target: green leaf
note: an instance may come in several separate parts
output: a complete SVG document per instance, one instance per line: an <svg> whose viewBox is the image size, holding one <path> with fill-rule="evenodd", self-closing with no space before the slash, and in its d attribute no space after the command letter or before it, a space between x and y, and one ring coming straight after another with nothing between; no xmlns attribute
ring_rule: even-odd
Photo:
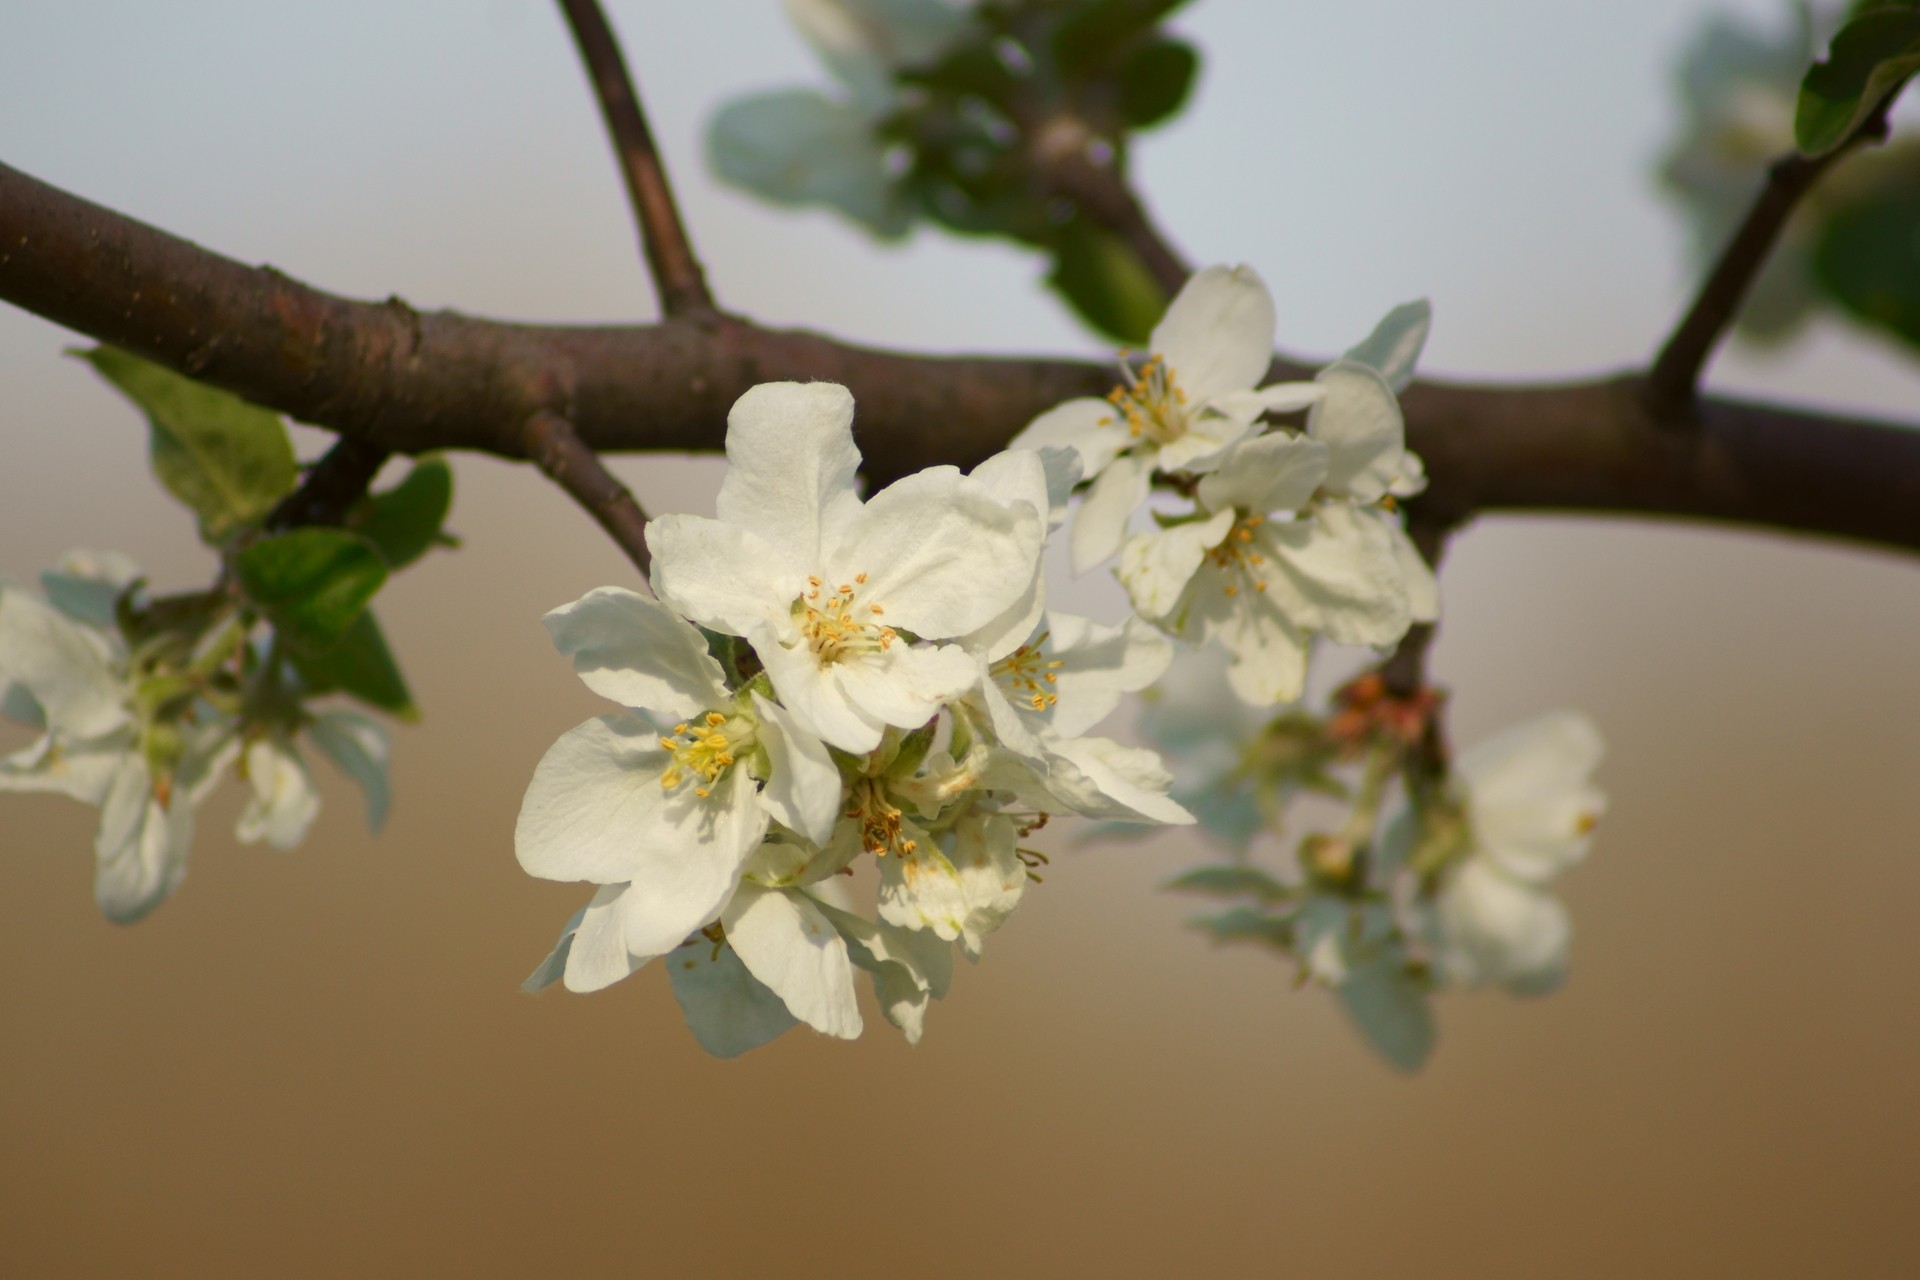
<svg viewBox="0 0 1920 1280"><path fill-rule="evenodd" d="M349 515L346 527L372 542L380 552L390 570L398 570L421 556L437 542L452 501L452 469L444 459L433 457L418 460L400 484L364 499Z"/></svg>
<svg viewBox="0 0 1920 1280"><path fill-rule="evenodd" d="M1148 128L1173 116L1186 101L1196 78L1199 62L1197 52L1182 41L1162 40L1146 46L1132 55L1121 71L1118 84L1121 112L1128 125L1136 129Z"/></svg>
<svg viewBox="0 0 1920 1280"><path fill-rule="evenodd" d="M409 722L419 719L418 710L372 611L364 608L336 645L321 653L304 653L291 649L288 655L296 671L313 693L342 692Z"/></svg>
<svg viewBox="0 0 1920 1280"><path fill-rule="evenodd" d="M1834 213L1821 229L1813 254L1813 274L1820 287L1847 312L1900 338L1910 346L1920 348L1920 184L1906 178L1890 184Z"/></svg>
<svg viewBox="0 0 1920 1280"><path fill-rule="evenodd" d="M1074 79L1097 74L1112 62L1119 51L1155 26L1188 0L1092 0L1060 26L1054 38L1055 56L1063 72Z"/></svg>
<svg viewBox="0 0 1920 1280"><path fill-rule="evenodd" d="M1112 339L1134 346L1143 346L1170 301L1149 272L1120 237L1082 220L1069 230L1056 249L1055 268L1048 281L1089 325Z"/></svg>
<svg viewBox="0 0 1920 1280"><path fill-rule="evenodd" d="M1263 871L1253 867L1224 865L1200 868L1184 873L1169 882L1167 888L1224 897L1252 896L1269 901L1283 900L1291 895L1288 888Z"/></svg>
<svg viewBox="0 0 1920 1280"><path fill-rule="evenodd" d="M1798 148L1809 157L1831 152L1849 139L1860 125L1920 67L1920 10L1907 6L1875 8L1852 19L1834 37L1827 60L1810 68L1803 80L1796 109L1795 134Z"/></svg>
<svg viewBox="0 0 1920 1280"><path fill-rule="evenodd" d="M339 643L388 576L385 562L373 543L356 534L337 528L309 527L250 543L235 556L234 566L241 588L275 626L281 639L294 649L319 654Z"/></svg>
<svg viewBox="0 0 1920 1280"><path fill-rule="evenodd" d="M1418 1070L1430 1056L1435 1040L1435 1030L1426 989L1397 959L1388 955L1351 972L1337 991L1342 1007L1373 1049L1396 1068L1408 1074Z"/></svg>
<svg viewBox="0 0 1920 1280"><path fill-rule="evenodd" d="M1196 919L1194 923L1206 930L1219 942L1244 941L1263 942L1282 949L1289 949L1293 940L1292 921L1287 918L1270 916L1255 908L1241 907L1213 916Z"/></svg>
<svg viewBox="0 0 1920 1280"><path fill-rule="evenodd" d="M805 89L755 95L727 103L710 123L707 141L708 162L722 180L774 203L791 206L823 205L836 209L882 239L900 239L911 227L911 218L897 191L889 166L887 145L876 135L874 122L853 106Z"/></svg>
<svg viewBox="0 0 1920 1280"><path fill-rule="evenodd" d="M150 425L150 453L153 470L166 489L198 515L202 539L219 546L238 530L258 523L295 485L298 476L292 446L279 416L228 393L202 384L117 349L102 345L89 351L73 350L147 415Z"/></svg>

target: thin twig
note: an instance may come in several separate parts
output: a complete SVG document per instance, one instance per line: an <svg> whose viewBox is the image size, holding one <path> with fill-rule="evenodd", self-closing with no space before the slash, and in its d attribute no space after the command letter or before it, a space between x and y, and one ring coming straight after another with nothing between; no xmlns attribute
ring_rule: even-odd
<svg viewBox="0 0 1920 1280"><path fill-rule="evenodd" d="M310 525L339 525L353 506L365 497L373 480L392 452L372 442L342 437L312 466L301 486L275 506L264 526L273 533Z"/></svg>
<svg viewBox="0 0 1920 1280"><path fill-rule="evenodd" d="M1658 355L1646 379L1646 398L1656 415L1668 419L1683 417L1693 406L1701 373L1711 352L1733 322L1747 292L1800 199L1829 168L1861 144L1885 140L1888 129L1889 98L1841 147L1811 159L1796 152L1777 160L1768 171L1768 180L1704 283L1696 299Z"/></svg>
<svg viewBox="0 0 1920 1280"><path fill-rule="evenodd" d="M595 452L583 442L571 422L557 414L543 411L530 419L525 429L527 454L543 472L578 502L626 553L645 579L650 569L650 553L645 539L646 515L626 486L608 471Z"/></svg>
<svg viewBox="0 0 1920 1280"><path fill-rule="evenodd" d="M676 206L672 191L615 34L596 0L559 0L588 73L616 154L641 235L644 256L658 292L663 314L670 316L714 310L714 302Z"/></svg>

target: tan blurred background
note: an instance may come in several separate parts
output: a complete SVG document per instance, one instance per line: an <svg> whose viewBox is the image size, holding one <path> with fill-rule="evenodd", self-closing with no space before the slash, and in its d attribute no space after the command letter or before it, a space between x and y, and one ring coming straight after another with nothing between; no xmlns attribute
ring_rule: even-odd
<svg viewBox="0 0 1920 1280"><path fill-rule="evenodd" d="M330 773L316 836L291 855L234 845L232 788L206 809L184 890L137 928L107 925L90 902L92 811L53 797L0 797L0 1276L747 1273L799 1275L1902 1276L1920 1273L1920 1011L1908 976L1920 962L1920 562L1743 533L1603 520L1484 520L1451 553L1439 663L1464 741L1555 705L1587 708L1608 734L1611 807L1594 858L1564 882L1578 924L1573 982L1549 1000L1448 997L1435 1061L1410 1080L1370 1059L1327 1000L1263 954L1210 947L1157 885L1201 855L1185 838L1070 851L908 1049L881 1024L852 1046L797 1032L733 1064L700 1054L656 971L591 998L515 991L582 894L516 870L511 827L530 768L557 734L596 710L535 622L541 611L630 572L594 528L525 468L461 458L454 524L468 545L407 573L381 603L427 719L396 734L396 807L384 834L367 838L351 791ZM1141 168L1165 221L1198 257L1250 259L1275 283L1289 346L1337 350L1404 296L1436 298L1432 369L1521 376L1638 360L1685 293L1679 236L1645 177L1669 121L1668 68L1705 5L1290 5L1208 0L1183 24L1209 50L1210 80L1191 117L1143 150ZM95 2L9 11L0 52L0 159L219 248L348 292L534 318L631 318L650 306L589 100L543 1L309 7ZM910 346L1089 351L1016 254L925 237L881 257L825 216L779 217L712 187L698 164L700 122L728 94L817 76L771 3L614 4L720 296L752 314ZM128 548L169 588L206 576L186 520L146 480L138 421L58 350L72 335L0 309L0 572L24 579L72 544ZM1718 384L1912 415L1920 379L1881 350L1833 327L1779 359L1734 352L1715 366ZM623 460L649 509L705 509L719 474L712 461Z"/></svg>

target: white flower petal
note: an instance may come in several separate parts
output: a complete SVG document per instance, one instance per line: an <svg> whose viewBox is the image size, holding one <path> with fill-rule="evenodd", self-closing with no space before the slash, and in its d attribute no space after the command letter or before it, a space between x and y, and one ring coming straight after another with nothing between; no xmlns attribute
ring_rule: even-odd
<svg viewBox="0 0 1920 1280"><path fill-rule="evenodd" d="M369 831L377 832L383 824L390 802L389 765L391 746L385 727L368 717L352 711L328 710L319 713L306 730L311 743L362 790Z"/></svg>
<svg viewBox="0 0 1920 1280"><path fill-rule="evenodd" d="M824 539L850 519L859 506L855 475L861 459L852 439L853 399L845 387L832 383L779 382L758 384L740 396L729 413L726 443L728 470L717 500L716 515L725 524L748 531L807 566L820 563Z"/></svg>
<svg viewBox="0 0 1920 1280"><path fill-rule="evenodd" d="M560 652L571 659L583 682L594 692L629 707L650 709L670 719L683 719L728 703L722 670L697 629L664 604L622 587L601 587L545 615L542 619Z"/></svg>
<svg viewBox="0 0 1920 1280"><path fill-rule="evenodd" d="M912 930L929 930L945 941L960 939L972 904L950 859L929 839L920 839L912 853L890 855L879 859L880 882L877 913L883 922Z"/></svg>
<svg viewBox="0 0 1920 1280"><path fill-rule="evenodd" d="M131 716L125 705L126 690L108 663L106 639L63 615L46 602L15 585L0 583L0 679L23 685L42 708L49 726L63 736L80 739L100 737L128 723Z"/></svg>
<svg viewBox="0 0 1920 1280"><path fill-rule="evenodd" d="M1344 644L1387 645L1400 639L1412 621L1408 594L1388 527L1344 502L1317 505L1308 518L1282 523L1269 522L1258 529L1253 544L1264 549L1271 562L1265 591L1248 594L1264 596L1296 626Z"/></svg>
<svg viewBox="0 0 1920 1280"><path fill-rule="evenodd" d="M1565 978L1571 925L1564 906L1551 894L1508 877L1483 857L1470 857L1456 868L1442 888L1435 905L1445 966L1451 977L1469 985L1498 984L1520 994L1542 994L1558 987Z"/></svg>
<svg viewBox="0 0 1920 1280"><path fill-rule="evenodd" d="M1044 651L1058 664L1048 685L1056 700L1034 714L1055 737L1074 737L1086 732L1115 710L1124 694L1142 690L1157 681L1173 661L1174 645L1139 618L1128 618L1121 626L1106 626L1076 615L1055 613L1047 616L1048 641Z"/></svg>
<svg viewBox="0 0 1920 1280"><path fill-rule="evenodd" d="M852 963L872 974L876 998L889 1022L901 1030L910 1044L918 1043L923 1033L926 1010L930 1000L944 997L951 983L953 946L928 931L902 929L864 919L848 911L816 900L816 904L845 939Z"/></svg>
<svg viewBox="0 0 1920 1280"><path fill-rule="evenodd" d="M102 805L123 760L136 750L134 731L129 728L90 742L76 743L58 742L50 734L0 760L0 792L52 792L67 795L88 805Z"/></svg>
<svg viewBox="0 0 1920 1280"><path fill-rule="evenodd" d="M1307 434L1327 445L1330 454L1325 485L1331 491L1371 505L1389 492L1404 468L1404 426L1400 407L1384 377L1367 366L1340 361L1321 371L1317 379L1326 389L1326 396L1308 413Z"/></svg>
<svg viewBox="0 0 1920 1280"><path fill-rule="evenodd" d="M842 785L839 773L821 739L802 728L787 710L755 693L751 699L761 726L759 737L769 756L771 772L759 801L776 820L817 845L826 845L841 814Z"/></svg>
<svg viewBox="0 0 1920 1280"><path fill-rule="evenodd" d="M144 761L131 754L124 758L106 796L96 842L95 896L102 913L117 923L134 923L148 913L175 889L185 874L192 833L192 805L179 795L166 808L153 796L152 781Z"/></svg>
<svg viewBox="0 0 1920 1280"><path fill-rule="evenodd" d="M833 668L836 682L847 702L864 715L887 725L910 730L925 724L944 706L973 688L979 677L979 665L961 646L911 647L896 643L892 648L859 661L844 662Z"/></svg>
<svg viewBox="0 0 1920 1280"><path fill-rule="evenodd" d="M1343 359L1370 367L1380 374L1396 394L1405 390L1412 380L1415 366L1427 339L1431 324L1431 305L1425 298L1396 307L1386 315L1367 338L1346 353Z"/></svg>
<svg viewBox="0 0 1920 1280"><path fill-rule="evenodd" d="M1142 617L1157 621L1169 619L1177 611L1192 580L1206 559L1207 552L1226 538L1236 522L1236 511L1228 508L1203 521L1193 521L1134 536L1124 545L1118 573L1134 609Z"/></svg>
<svg viewBox="0 0 1920 1280"><path fill-rule="evenodd" d="M646 528L646 540L653 556L652 587L660 599L692 621L729 634L740 635L783 618L803 586L809 567L791 548L776 548L751 532L715 519L671 513L655 517Z"/></svg>
<svg viewBox="0 0 1920 1280"><path fill-rule="evenodd" d="M1210 564L1199 571L1188 599L1186 620L1204 638L1221 644L1232 655L1226 677L1234 692L1250 706L1263 707L1298 699L1304 687L1308 648L1307 634L1271 599L1271 592L1249 592ZM1225 587L1234 586L1237 594L1227 595Z"/></svg>
<svg viewBox="0 0 1920 1280"><path fill-rule="evenodd" d="M863 572L868 577L857 598L884 605L883 621L931 640L966 635L990 623L1031 590L1046 532L1043 470L1035 469L1033 501L998 502L985 486L949 467L936 467L906 477L885 488L848 520L822 562L830 586L856 583Z"/></svg>
<svg viewBox="0 0 1920 1280"><path fill-rule="evenodd" d="M1133 438L1111 403L1102 399L1086 397L1068 401L1037 417L1011 441L1009 447L1015 449L1071 448L1079 456L1082 480L1091 480L1105 470L1121 452L1133 443Z"/></svg>
<svg viewBox="0 0 1920 1280"><path fill-rule="evenodd" d="M633 885L600 885L576 922L562 972L566 989L578 993L596 992L625 978L652 958L652 951L636 955L630 946L626 926L628 912L636 905Z"/></svg>
<svg viewBox="0 0 1920 1280"><path fill-rule="evenodd" d="M731 767L703 800L690 781L668 792L660 780L669 756L659 748L657 729L639 717L622 714L590 720L559 738L537 767L521 809L515 835L516 852L523 869L542 878L613 884L632 881L634 903L626 913L629 946L638 954L659 954L714 918L730 892L749 853L758 844L768 820L744 766Z"/></svg>
<svg viewBox="0 0 1920 1280"><path fill-rule="evenodd" d="M1102 820L1183 825L1195 822L1194 816L1167 795L1172 779L1159 755L1149 749L1127 746L1106 738L1080 737L1052 743L1054 755L1047 781L1048 789L1084 816Z"/></svg>
<svg viewBox="0 0 1920 1280"><path fill-rule="evenodd" d="M286 850L300 844L319 812L320 799L307 768L291 744L269 735L255 740L244 749L244 770L252 795L237 822L236 837L242 844L265 840L275 848Z"/></svg>
<svg viewBox="0 0 1920 1280"><path fill-rule="evenodd" d="M1252 268L1213 265L1196 272L1182 288L1150 336L1150 350L1171 365L1178 383L1195 406L1220 394L1252 387L1264 376L1272 360L1276 317L1272 299L1263 281Z"/></svg>
<svg viewBox="0 0 1920 1280"><path fill-rule="evenodd" d="M1455 769L1466 785L1470 824L1476 844L1508 874L1541 885L1586 856L1592 844L1591 830L1605 807L1605 794L1589 781L1604 752L1604 743L1591 721L1575 712L1557 712L1513 727L1461 754Z"/></svg>
<svg viewBox="0 0 1920 1280"><path fill-rule="evenodd" d="M1197 497L1202 506L1215 512L1232 509L1252 516L1303 508L1327 478L1328 454L1325 444L1289 433L1276 432L1237 444L1223 461L1220 468L1201 479Z"/></svg>
<svg viewBox="0 0 1920 1280"><path fill-rule="evenodd" d="M802 892L742 884L721 917L727 941L753 976L782 999L793 1016L827 1035L855 1039L862 1031L846 944L819 907Z"/></svg>
<svg viewBox="0 0 1920 1280"><path fill-rule="evenodd" d="M1003 814L975 812L964 817L955 825L953 850L950 859L969 907L961 925L960 947L970 960L979 959L986 936L998 929L1018 906L1028 882L1027 868L1017 854L1017 835L1013 822Z"/></svg>
<svg viewBox="0 0 1920 1280"><path fill-rule="evenodd" d="M1129 454L1117 459L1101 473L1085 497L1073 521L1069 542L1074 574L1083 574L1111 556L1121 548L1132 513L1145 501L1149 491L1153 462L1152 458Z"/></svg>
<svg viewBox="0 0 1920 1280"><path fill-rule="evenodd" d="M586 909L584 907L570 918L550 952L521 984L521 991L529 993L536 993L562 980L576 933L584 917ZM601 893L602 889L596 889L596 897Z"/></svg>
<svg viewBox="0 0 1920 1280"><path fill-rule="evenodd" d="M774 1039L798 1024L781 1000L750 974L731 947L713 945L698 937L666 958L665 962L675 997L690 1029L704 1050L719 1058L733 1058Z"/></svg>
<svg viewBox="0 0 1920 1280"><path fill-rule="evenodd" d="M1418 623L1429 623L1438 620L1440 603L1437 577L1397 518L1393 514L1377 508L1369 508L1361 513L1363 517L1378 520L1387 530L1391 541L1394 560L1398 567L1411 621Z"/></svg>
<svg viewBox="0 0 1920 1280"><path fill-rule="evenodd" d="M991 497L1004 504L1025 503L1041 520L1034 530L1037 537L1030 581L1024 592L998 616L964 638L965 647L993 662L1019 646L1032 632L1044 612L1046 579L1039 551L1047 531L1054 527L1052 516L1056 480L1064 480L1057 498L1063 504L1079 469L1078 458L1071 451L1051 448L1042 451L1008 450L987 459L969 477L984 486Z"/></svg>
<svg viewBox="0 0 1920 1280"><path fill-rule="evenodd" d="M780 700L802 728L830 744L853 754L864 754L878 746L885 723L850 703L838 680L840 663L823 665L805 642L787 648L762 629L748 636ZM865 655L852 661L868 660Z"/></svg>

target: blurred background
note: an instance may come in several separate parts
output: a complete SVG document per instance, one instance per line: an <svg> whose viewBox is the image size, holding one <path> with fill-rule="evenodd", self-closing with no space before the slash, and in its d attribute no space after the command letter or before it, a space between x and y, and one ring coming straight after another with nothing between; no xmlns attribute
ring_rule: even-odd
<svg viewBox="0 0 1920 1280"><path fill-rule="evenodd" d="M1334 1276L1911 1275L1920 1264L1920 1012L1902 976L1920 963L1919 562L1874 551L1723 529L1605 519L1486 518L1453 544L1437 663L1462 743L1554 706L1585 708L1607 733L1609 810L1594 857L1562 882L1577 924L1573 980L1554 997L1446 996L1435 1059L1410 1079L1374 1060L1333 1006L1267 954L1215 948L1185 923L1199 905L1157 887L1205 855L1194 836L1070 848L909 1049L876 1018L852 1046L798 1032L730 1064L697 1049L656 970L593 997L516 990L584 894L517 870L511 827L531 767L559 733L601 708L549 648L540 613L632 571L593 525L529 468L461 457L453 525L466 549L425 560L382 596L382 617L427 716L396 734L393 817L369 839L352 789L320 764L328 806L307 845L288 855L234 845L235 787L204 809L187 885L137 928L103 922L91 898L93 811L53 796L0 798L0 1273L8 1276L665 1273L832 1275L1196 1274L1221 1269ZM1437 312L1424 370L1487 377L1570 376L1645 360L1688 296L1687 236L1651 176L1680 119L1673 86L1682 48L1710 11L1785 28L1770 0L1332 4L1203 0L1177 23L1208 58L1192 109L1138 145L1138 176L1165 227L1197 261L1251 261L1275 288L1285 348L1339 351L1393 304L1425 294ZM543 0L339 0L326 6L74 0L8 8L0 51L0 161L220 250L346 294L537 320L644 320L653 306L597 115L554 7ZM700 158L704 122L727 97L824 77L772 2L611 3L718 297L759 320L913 349L1097 353L1018 250L922 234L882 251L827 213L777 213L712 182ZM207 580L190 519L149 481L138 416L62 349L75 335L0 307L0 573L26 580L72 545L131 550L163 591ZM1825 320L1785 350L1728 349L1710 370L1715 387L1916 418L1920 377L1880 340ZM650 511L710 509L716 462L645 457L617 463ZM1095 583L1078 602L1115 617L1118 596Z"/></svg>

